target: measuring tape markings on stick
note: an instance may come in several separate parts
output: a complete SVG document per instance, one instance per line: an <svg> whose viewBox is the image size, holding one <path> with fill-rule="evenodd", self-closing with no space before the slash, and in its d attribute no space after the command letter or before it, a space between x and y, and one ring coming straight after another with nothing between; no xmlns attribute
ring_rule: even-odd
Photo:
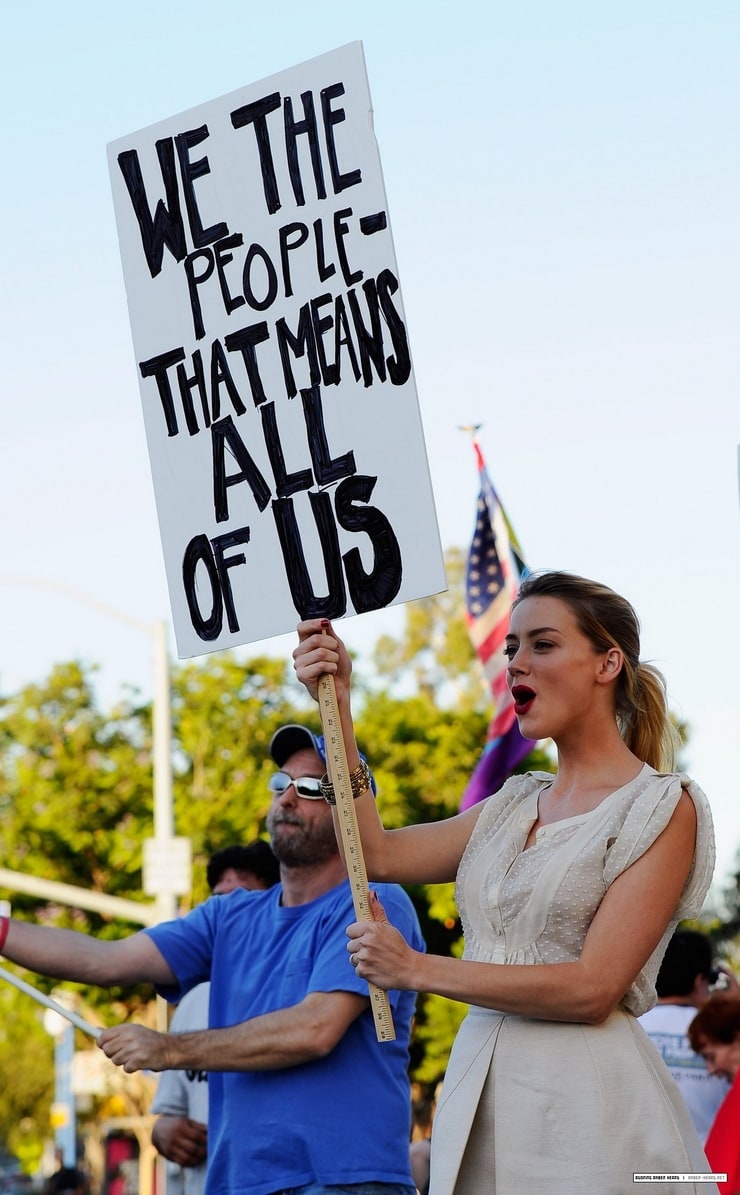
<svg viewBox="0 0 740 1195"><path fill-rule="evenodd" d="M334 787L337 813L341 827L344 853L357 920L374 921L370 905L367 877L349 776L349 770L338 711L334 678L330 673L320 676L318 690L319 704L326 749L326 759L330 780ZM396 1038L389 998L385 990L368 981L369 994L378 1041L391 1041Z"/></svg>

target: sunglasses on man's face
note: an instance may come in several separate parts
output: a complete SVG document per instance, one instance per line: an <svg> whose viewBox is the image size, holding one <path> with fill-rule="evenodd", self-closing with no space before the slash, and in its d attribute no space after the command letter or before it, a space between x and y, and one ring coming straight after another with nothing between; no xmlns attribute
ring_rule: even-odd
<svg viewBox="0 0 740 1195"><path fill-rule="evenodd" d="M270 776L268 787L273 794L281 795L292 785L299 797L311 800L323 799L322 786L321 780L313 777L305 777L293 778L283 771L279 771Z"/></svg>

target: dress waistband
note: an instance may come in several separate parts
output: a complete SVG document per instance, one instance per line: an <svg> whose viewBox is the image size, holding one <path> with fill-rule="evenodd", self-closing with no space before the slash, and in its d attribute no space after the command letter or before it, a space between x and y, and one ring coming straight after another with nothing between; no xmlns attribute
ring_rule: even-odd
<svg viewBox="0 0 740 1195"><path fill-rule="evenodd" d="M540 1017L531 1017L521 1014L502 1011L469 1004L467 1016L472 1018L545 1022L548 1018ZM609 1015L609 1020L616 1016L623 1016L635 1021L634 1013L620 1005ZM580 1025L587 1024L587 1022L558 1020L550 1023L562 1025Z"/></svg>
<svg viewBox="0 0 740 1195"><path fill-rule="evenodd" d="M467 1016L471 1017L492 1018L497 1018L502 1019L510 1017L518 1019L529 1019L517 1014L507 1013L502 1011L474 1005L469 1005Z"/></svg>

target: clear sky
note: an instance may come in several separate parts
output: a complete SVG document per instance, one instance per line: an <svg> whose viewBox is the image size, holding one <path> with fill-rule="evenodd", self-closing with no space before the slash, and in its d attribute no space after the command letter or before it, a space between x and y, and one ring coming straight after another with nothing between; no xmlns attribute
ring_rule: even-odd
<svg viewBox="0 0 740 1195"><path fill-rule="evenodd" d="M643 655L665 669L674 707L692 727L688 766L710 797L718 826L720 878L730 870L740 843L738 780L732 766L740 729L738 495L738 276L740 272L740 7L735 0L596 3L417 2L244 4L225 0L127 0L127 4L5 0L0 73L3 243L0 303L3 385L1 496L3 516L1 692L46 675L55 661L78 657L100 664L100 696L111 701L127 683L151 692L151 637L65 593L72 589L147 626L169 611L106 162L107 142L352 40L363 40L443 546L468 546L478 485L470 445L457 424L476 421L491 473L532 567L564 567L603 580L633 600L643 622ZM362 652L398 615L387 612L349 621L345 637ZM281 637L258 648L288 655L293 637Z"/></svg>

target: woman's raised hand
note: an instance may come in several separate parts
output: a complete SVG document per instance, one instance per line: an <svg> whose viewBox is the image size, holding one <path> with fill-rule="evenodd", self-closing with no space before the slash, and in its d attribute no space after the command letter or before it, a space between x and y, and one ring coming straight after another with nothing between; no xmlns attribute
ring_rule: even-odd
<svg viewBox="0 0 740 1195"><path fill-rule="evenodd" d="M314 699L318 697L318 681L321 676L328 673L334 676L338 695L343 696L349 689L352 666L350 657L344 644L337 636L328 620L323 619L301 621L297 627L299 642L293 653L294 668L298 679L303 684Z"/></svg>

